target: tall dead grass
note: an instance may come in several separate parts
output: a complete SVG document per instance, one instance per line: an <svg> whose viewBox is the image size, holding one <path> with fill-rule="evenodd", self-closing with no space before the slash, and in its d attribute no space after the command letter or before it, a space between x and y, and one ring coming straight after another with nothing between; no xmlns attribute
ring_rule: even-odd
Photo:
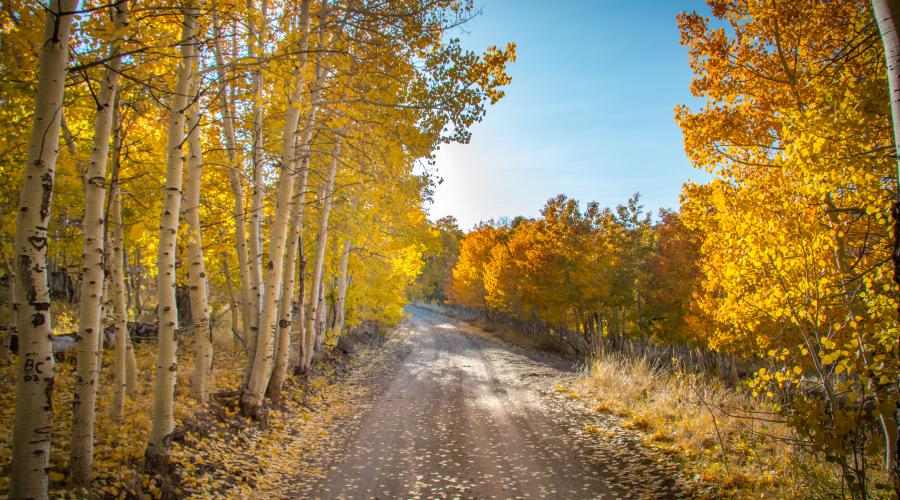
<svg viewBox="0 0 900 500"><path fill-rule="evenodd" d="M742 388L736 388L713 376L653 363L644 357L630 358L620 353L606 353L587 366L579 384L573 389L597 411L617 414L625 419L625 425L645 432L647 444L671 452L694 480L699 496L709 498L808 498L841 497L841 488L835 469L802 449L794 440L790 429Z"/></svg>

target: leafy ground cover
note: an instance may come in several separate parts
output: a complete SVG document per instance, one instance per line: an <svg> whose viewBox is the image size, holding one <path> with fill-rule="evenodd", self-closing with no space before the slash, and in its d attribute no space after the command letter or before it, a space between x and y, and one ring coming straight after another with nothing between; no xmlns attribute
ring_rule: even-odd
<svg viewBox="0 0 900 500"><path fill-rule="evenodd" d="M264 426L240 416L236 391L245 364L243 350L229 343L216 346L214 396L208 405L202 406L190 397L191 345L182 346L178 386L176 391L177 429L172 441L170 469L162 473L148 474L142 465L150 425L149 408L152 403L152 383L155 346L151 343L136 345L140 390L135 398L128 398L122 424L115 423L109 417L112 395L111 351L105 353L97 404L97 434L92 486L90 490L66 488L72 410L73 362L66 358L57 363L57 376L53 394L54 420L50 476L52 498L84 498L88 496L111 498L156 498L198 496L210 498L236 498L291 488L294 477L321 474L314 464L316 458L339 430L335 426L340 417L352 414L367 388L361 381L380 366L386 351L397 344L389 337L386 343L376 334L370 341L356 344L356 354L348 358L333 348L322 357L308 375L289 378L280 403L269 408ZM14 402L15 375L14 364L9 363L0 368L0 427L8 430L0 435L0 496L8 493Z"/></svg>

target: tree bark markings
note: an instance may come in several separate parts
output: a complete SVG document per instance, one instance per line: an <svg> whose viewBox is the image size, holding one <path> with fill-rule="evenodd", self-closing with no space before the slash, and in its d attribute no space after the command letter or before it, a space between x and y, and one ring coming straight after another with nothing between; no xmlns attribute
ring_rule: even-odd
<svg viewBox="0 0 900 500"><path fill-rule="evenodd" d="M199 10L196 0L188 0L183 10L183 28L180 44L180 59L176 87L170 104L167 147L167 164L163 211L161 215L157 281L159 329L151 432L147 452L148 465L155 466L165 462L171 437L174 430L174 393L177 373L176 338L177 316L175 290L175 261L176 241L181 205L184 156L185 120L195 55L196 36L195 31Z"/></svg>
<svg viewBox="0 0 900 500"><path fill-rule="evenodd" d="M187 178L185 184L185 204L184 217L188 225L187 240L189 292L195 343L195 363L192 384L193 396L202 403L206 403L209 396L209 388L212 378L213 347L209 320L208 287L202 242L200 215L200 203L201 183L203 164L199 104L196 100L188 116L189 139L188 144L189 153ZM199 81L195 77L195 86L199 88ZM199 101L199 89L196 96Z"/></svg>
<svg viewBox="0 0 900 500"><path fill-rule="evenodd" d="M15 283L16 295L16 318L19 341L16 393L16 412L13 431L13 454L10 498L46 498L52 418L51 394L55 375L51 337L49 290L47 284L47 229L59 146L60 124L71 26L78 0L51 0L45 19L41 50L33 122L17 219L15 243L16 261Z"/></svg>
<svg viewBox="0 0 900 500"><path fill-rule="evenodd" d="M306 57L302 57L292 76L291 92L282 133L282 141L279 179L277 185L276 206L270 232L269 257L266 263L262 305L252 366L248 383L241 396L241 411L246 416L257 416L270 378L274 359L273 348L280 297L285 244L290 206L294 189L294 176L291 167L294 163L296 136L300 115L299 104L301 100L304 79L302 69ZM309 12L309 0L304 0L301 5L301 27L304 31L299 42L301 54L305 54L308 40Z"/></svg>
<svg viewBox="0 0 900 500"><path fill-rule="evenodd" d="M110 58L97 97L97 107L92 150L85 175L85 202L83 256L83 272L79 308L79 331L76 350L76 378L73 405L72 435L70 461L70 473L74 484L85 485L89 483L92 467L96 393L98 382L102 336L102 302L105 280L104 258L106 225L104 209L107 159L109 155L110 138L116 102L121 61L121 37L117 37L110 45ZM128 1L121 0L110 6L113 10L113 25L117 32L128 25Z"/></svg>

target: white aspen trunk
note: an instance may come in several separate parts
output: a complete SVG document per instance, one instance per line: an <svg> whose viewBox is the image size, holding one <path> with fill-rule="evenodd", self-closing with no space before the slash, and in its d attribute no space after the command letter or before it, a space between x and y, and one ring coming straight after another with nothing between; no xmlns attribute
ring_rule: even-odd
<svg viewBox="0 0 900 500"><path fill-rule="evenodd" d="M281 394L281 388L284 384L290 352L291 338L291 326L294 313L294 292L295 276L297 272L297 257L303 225L303 195L306 188L306 180L309 173L309 156L302 155L302 165L299 170L300 179L291 206L291 222L285 254L284 274L281 279L281 302L278 312L278 334L275 345L275 362L266 392L273 401L277 401ZM301 148L308 147L307 140L313 138L310 130L304 130ZM314 112L314 107L308 114Z"/></svg>
<svg viewBox="0 0 900 500"><path fill-rule="evenodd" d="M110 59L97 95L97 108L94 130L93 145L85 177L85 198L83 256L83 272L79 308L79 328L76 350L76 377L73 401L73 413L70 464L71 480L78 485L89 485L92 468L96 395L102 346L102 303L106 276L104 267L105 237L104 203L106 195L106 170L121 62L120 49L123 40L118 36L110 45ZM114 29L118 31L126 27L128 22L128 9L127 0L123 0L112 4Z"/></svg>
<svg viewBox="0 0 900 500"><path fill-rule="evenodd" d="M132 399L136 397L138 392L137 371L137 365L130 334L127 328L127 322L126 324L125 336L126 342L126 394Z"/></svg>
<svg viewBox="0 0 900 500"><path fill-rule="evenodd" d="M320 351L322 347L326 328L327 314L327 304L325 298L325 293L324 278L320 283L318 299L316 306L316 313L315 322L316 326L315 331L315 349L313 350L313 354Z"/></svg>
<svg viewBox="0 0 900 500"><path fill-rule="evenodd" d="M309 294L305 293L306 287L305 271L306 260L303 254L302 241L298 241L301 261L299 295L300 311L298 315L298 320L301 326L299 348L296 363L304 370L308 369L308 365L305 361L307 357L306 353L310 351L314 343L315 336L314 331L307 329L308 319L306 301L308 296L311 301L314 294L311 288ZM315 85L312 90L314 106L311 114L307 116L307 125L305 130L311 131L315 117L315 113L318 109L319 99L326 75L322 60L322 54L318 53L316 59L316 66L315 70L316 78ZM311 152L311 135L304 152L307 168L308 168ZM318 35L318 46L322 48L325 44L325 31L320 29ZM324 14L320 21L320 26L324 25L325 19Z"/></svg>
<svg viewBox="0 0 900 500"><path fill-rule="evenodd" d="M207 403L212 376L213 346L209 321L208 286L205 268L200 220L200 203L201 179L203 166L202 147L200 132L200 114L199 105L196 101L188 119L189 138L188 143L189 153L187 177L185 184L185 204L184 217L188 227L187 240L189 292L195 344L195 363L192 381L193 396L202 403Z"/></svg>
<svg viewBox="0 0 900 500"><path fill-rule="evenodd" d="M129 272L130 286L129 290L133 299L133 308L135 320L140 321L143 315L143 304L141 295L143 286L143 274L141 271L142 254L138 248L135 253L134 264Z"/></svg>
<svg viewBox="0 0 900 500"><path fill-rule="evenodd" d="M47 7L39 59L39 66L31 133L16 223L15 246L15 268L16 318L19 346L13 438L10 498L47 498L47 469L49 462L52 421L52 392L55 372L52 354L52 332L50 322L50 301L47 277L47 231L59 144L61 110L64 91L70 31L78 0L51 0Z"/></svg>
<svg viewBox="0 0 900 500"><path fill-rule="evenodd" d="M335 331L338 335L342 334L345 320L345 301L348 284L348 272L349 258L351 250L351 242L349 238L344 241L343 249L339 269L337 285L337 296L335 302Z"/></svg>
<svg viewBox="0 0 900 500"><path fill-rule="evenodd" d="M291 327L293 323L295 279L297 259L303 251L303 222L304 202L303 197L306 190L306 183L309 176L309 164L316 114L319 109L319 94L324 74L321 67L321 59L316 60L316 86L312 93L312 106L306 114L300 146L300 180L292 206L291 225L286 252L286 260L281 295L281 306L278 313L278 335L275 350L275 362L267 391L270 398L277 400L281 394L281 389L287 376L290 361ZM299 318L301 342L303 338L303 301L301 296ZM303 281L301 276L300 287L302 296ZM303 273L302 265L299 273Z"/></svg>
<svg viewBox="0 0 900 500"><path fill-rule="evenodd" d="M313 353L319 335L316 328L321 312L322 295L321 290L323 282L323 269L327 242L328 224L333 196L334 182L339 163L342 146L342 136L338 135L323 195L323 204L319 220L318 232L316 242L316 258L314 262L310 298L306 315L305 335L307 341L304 347L303 369L308 369L311 365Z"/></svg>
<svg viewBox="0 0 900 500"><path fill-rule="evenodd" d="M291 346L286 372L291 373L301 363L305 336L303 328L305 324L306 276L306 261L302 233L298 240L298 246L297 253L299 258L297 273L297 290L298 294L297 299L296 322L299 328L296 332L297 334L297 342Z"/></svg>
<svg viewBox="0 0 900 500"><path fill-rule="evenodd" d="M257 64L253 72L251 81L253 96L252 106L253 124L251 153L253 184L249 223L250 235L249 241L250 259L250 296L255 317L251 319L252 323L251 327L256 337L262 297L262 263L263 257L261 228L263 211L264 183L262 155L263 151L263 120L262 103L264 83L262 68ZM264 51L265 35L265 26L268 4L266 0L262 0L260 7L260 21L259 32L255 34L255 23L249 22L249 48L251 56L261 60ZM255 342L252 342L251 352L255 353Z"/></svg>
<svg viewBox="0 0 900 500"><path fill-rule="evenodd" d="M113 191L110 201L110 211L112 215L112 234L111 243L112 249L110 266L113 300L115 333L116 337L114 358L113 399L110 415L114 422L121 423L127 389L127 353L128 341L126 295L124 276L123 233L121 214L121 203L119 189L117 185L110 186Z"/></svg>
<svg viewBox="0 0 900 500"><path fill-rule="evenodd" d="M124 347L125 351L124 360L124 375L125 393L133 399L137 394L137 366L128 326L128 288L126 280L126 270L127 256L124 244L124 227L121 222L121 192L119 184L113 185L118 204L114 213L116 227L120 232L118 236L118 243L121 254L121 282L122 292L125 297L124 311L115 310L115 319L117 326L117 341L116 348L118 349L120 337L124 338ZM121 152L122 136L117 133L114 137L115 142L113 159L115 163L113 167L114 171L118 173ZM118 351L115 358L118 359ZM119 325L118 321L124 322Z"/></svg>
<svg viewBox="0 0 900 500"><path fill-rule="evenodd" d="M290 213L290 203L293 196L295 176L290 167L294 164L296 137L300 114L299 103L302 97L303 68L308 41L309 9L310 0L303 0L301 7L301 27L303 31L299 45L300 59L292 77L292 94L288 100L282 139L282 149L275 212L270 233L270 242L269 259L266 266L262 306L255 352L249 381L241 396L241 411L246 416L257 417L271 373L274 359L273 346L280 296L285 244Z"/></svg>
<svg viewBox="0 0 900 500"><path fill-rule="evenodd" d="M887 68L894 143L898 174L897 179L900 183L900 155L896 151L900 146L900 33L898 23L900 16L900 0L872 0L872 6L883 44ZM896 495L900 496L900 432L898 432L898 421L900 421L900 407L893 395L895 412L879 415L885 439L885 467L891 477ZM900 287L900 200L896 200L891 211L894 229L894 246L893 259L895 285ZM876 396L885 397L893 391L880 391Z"/></svg>
<svg viewBox="0 0 900 500"><path fill-rule="evenodd" d="M174 428L174 395L177 371L176 343L177 311L176 307L175 274L176 243L181 205L184 158L183 147L185 136L185 117L195 56L194 47L197 42L195 32L199 10L195 0L188 0L183 9L183 24L177 80L169 110L167 150L167 163L164 204L161 216L158 256L157 286L159 326L152 424L147 453L147 460L152 470L167 461L168 448Z"/></svg>
<svg viewBox="0 0 900 500"><path fill-rule="evenodd" d="M284 367L285 373L282 378L298 364L302 365L303 353L309 336L305 330L306 308L305 304L306 296L305 292L306 286L305 273L306 261L304 254L302 235L302 224L296 226L297 233L296 240L297 245L296 252L300 262L298 273L299 277L298 296L299 309L297 313L297 322L300 326L298 348L286 353L288 366ZM316 79L311 91L312 107L305 117L304 133L301 156L304 167L304 188L300 188L301 194L305 189L311 155L311 145L316 116L320 106L320 97L326 73L322 65L322 54L317 54L315 71ZM324 45L324 32L320 30L319 35L319 47ZM301 215L304 208L301 204Z"/></svg>
<svg viewBox="0 0 900 500"><path fill-rule="evenodd" d="M250 341L250 346L255 340L255 326L258 316L258 309L254 309L254 302L251 297L251 274L248 256L247 231L244 206L243 189L236 153L236 146L237 142L233 122L233 102L229 98L228 79L225 70L222 42L222 34L216 9L212 9L213 19L216 36L216 42L214 46L218 79L221 86L219 95L223 121L223 130L229 165L228 176L233 198L233 215L235 223L235 231L236 247L241 282L240 295L241 312L244 337ZM233 322L232 328L237 328L237 323Z"/></svg>
<svg viewBox="0 0 900 500"><path fill-rule="evenodd" d="M253 98L251 106L253 118L251 157L252 184L249 229L249 277L248 294L252 315L249 326L248 359L241 388L246 388L252 372L255 357L261 310L262 254L262 239L261 230L263 210L264 182L262 157L263 147L263 118L261 101L264 81L261 70L258 66L254 69L251 79ZM255 33L256 24L249 22L249 40L248 47L249 55L261 59L264 50L267 1L263 0L260 6L261 18L259 34ZM252 8L252 0L248 3Z"/></svg>
<svg viewBox="0 0 900 500"><path fill-rule="evenodd" d="M228 292L231 321L231 328L235 347L238 343L246 352L246 343L238 328L238 323L239 319L237 301L235 296L233 283L229 268L226 254L222 253L222 271L226 281L226 287Z"/></svg>

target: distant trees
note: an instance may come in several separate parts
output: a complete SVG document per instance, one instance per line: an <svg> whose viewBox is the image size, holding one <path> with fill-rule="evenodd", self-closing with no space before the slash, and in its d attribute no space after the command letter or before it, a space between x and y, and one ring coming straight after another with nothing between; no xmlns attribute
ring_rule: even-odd
<svg viewBox="0 0 900 500"><path fill-rule="evenodd" d="M650 307L645 289L647 268L651 255L658 259L663 254L656 237L657 231L672 231L666 227L654 230L648 214L643 212L636 195L626 203L613 209L600 209L597 203L590 203L583 212L576 201L561 195L548 201L537 220L517 219L514 225L481 224L461 241L460 254L449 283L450 296L455 303L546 325L556 330L577 332L583 335L587 349L596 349L598 340L606 335L627 336L650 334L653 320L683 321L677 308L656 299ZM676 224L670 216L663 224ZM653 318L647 315L651 310L659 316Z"/></svg>
<svg viewBox="0 0 900 500"><path fill-rule="evenodd" d="M426 300L431 302L442 303L448 299L448 292L447 288L452 271L460 251L460 242L464 235L463 231L459 228L456 219L452 216L445 216L431 224L433 230L436 234L435 247L426 258L425 264L417 281L418 293Z"/></svg>

